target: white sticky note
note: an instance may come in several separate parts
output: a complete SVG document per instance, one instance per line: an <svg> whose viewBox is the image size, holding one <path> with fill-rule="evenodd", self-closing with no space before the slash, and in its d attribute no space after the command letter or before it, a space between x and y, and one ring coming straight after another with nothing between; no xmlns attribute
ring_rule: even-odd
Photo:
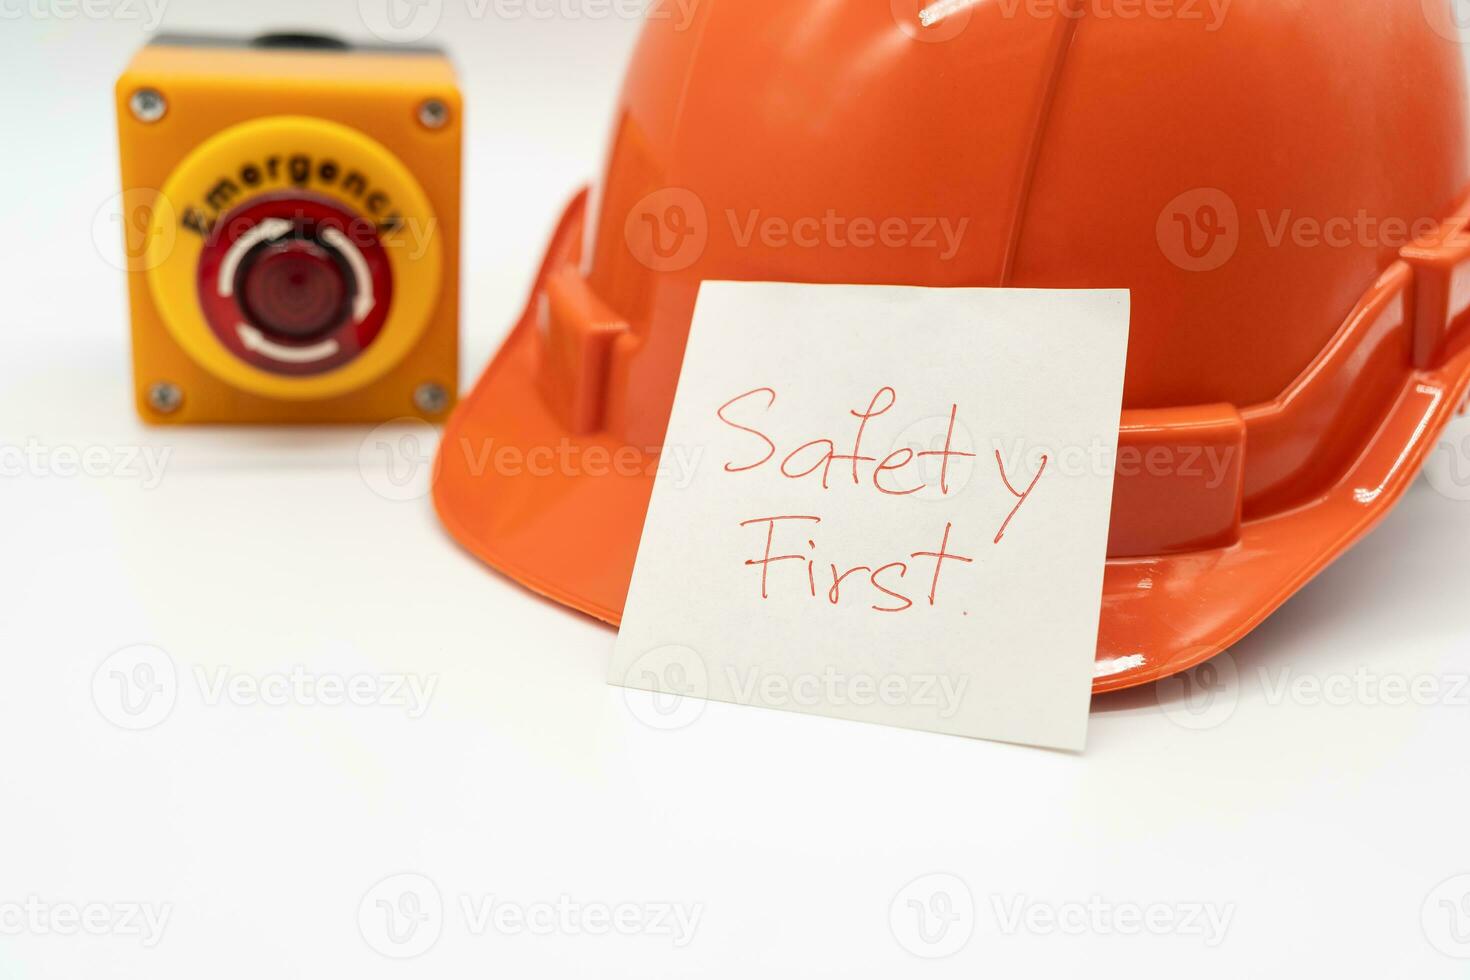
<svg viewBox="0 0 1470 980"><path fill-rule="evenodd" d="M687 698L713 699L954 734L1075 750L1084 746L1103 581L1129 322L1129 294L1120 290L935 289L909 287L707 282L701 287L665 445L693 466L666 469L657 478L610 672L611 683Z"/></svg>

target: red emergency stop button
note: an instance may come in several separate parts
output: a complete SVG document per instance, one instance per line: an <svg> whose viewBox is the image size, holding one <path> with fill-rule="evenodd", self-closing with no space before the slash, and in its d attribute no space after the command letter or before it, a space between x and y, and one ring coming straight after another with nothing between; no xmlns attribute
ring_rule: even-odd
<svg viewBox="0 0 1470 980"><path fill-rule="evenodd" d="M239 274L238 288L245 317L269 334L283 338L304 340L330 331L340 325L350 313L349 301L354 287L349 280L351 274L343 259L313 239L292 237L272 242L256 250Z"/></svg>
<svg viewBox="0 0 1470 980"><path fill-rule="evenodd" d="M263 197L248 202L222 218L201 253L198 269L199 300L209 328L232 354L257 368L277 374L310 375L334 369L361 355L380 335L393 297L390 265L375 224L331 201L317 196L288 194Z"/></svg>

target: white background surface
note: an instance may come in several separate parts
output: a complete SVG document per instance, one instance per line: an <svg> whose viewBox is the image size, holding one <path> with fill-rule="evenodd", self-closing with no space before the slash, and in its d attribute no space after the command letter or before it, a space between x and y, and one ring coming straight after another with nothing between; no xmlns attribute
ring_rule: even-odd
<svg viewBox="0 0 1470 980"><path fill-rule="evenodd" d="M613 632L492 576L448 541L423 498L393 501L374 491L383 476L357 463L367 431L145 430L131 413L120 248L93 246L93 218L117 189L110 86L144 32L123 0L103 19L65 18L67 3L0 3L0 215L0 441L8 467L0 488L0 977L139 977L1212 976L1249 975L1464 976L1470 935L1470 858L1470 712L1467 601L1470 491L1453 481L1421 482L1384 526L1221 662L1213 701L1181 682L1109 698L1095 705L1088 753L1074 756L713 703L680 731L650 729L604 679ZM439 40L454 49L468 97L465 370L472 378L511 323L564 197L598 168L613 94L637 24L615 16L469 17L461 0L445 0ZM268 679L299 667L317 678L410 676L436 686L426 711L210 697L200 678ZM663 902L699 910L692 941L677 949L670 934L596 935L570 924L513 934L465 915L488 898L534 915L540 903L650 913ZM92 679L115 652L141 642L167 651L178 685L171 713L147 731L126 731ZM296 23L363 35L353 4L173 2L164 26L248 31ZM1187 918L1197 906L1231 918L1221 942L1183 930L1151 937L1069 917L1066 933L1041 923L1085 906ZM159 942L99 924L100 935L57 935L29 917L26 905L58 915L99 904L169 911ZM425 875L444 910L420 922L421 957L395 961L376 899L425 882L395 874ZM937 946L915 937L912 898L952 914ZM1282 680L1359 684L1368 694L1276 696ZM1373 683L1388 677L1417 682L1435 704L1392 704ZM156 486L125 465L132 450L172 453ZM61 476L69 452L95 447L101 475ZM1459 443L1435 461L1470 468ZM1031 927L1007 921L1018 901L1032 910Z"/></svg>

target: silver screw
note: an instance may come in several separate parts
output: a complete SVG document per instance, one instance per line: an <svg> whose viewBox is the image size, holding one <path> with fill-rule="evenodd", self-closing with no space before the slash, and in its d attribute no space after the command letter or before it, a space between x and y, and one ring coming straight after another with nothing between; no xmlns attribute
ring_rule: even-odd
<svg viewBox="0 0 1470 980"><path fill-rule="evenodd" d="M426 382L418 386L414 391L413 400L416 407L422 412L429 414L438 414L444 411L449 403L449 396L445 387L435 382Z"/></svg>
<svg viewBox="0 0 1470 980"><path fill-rule="evenodd" d="M162 414L171 414L181 406L183 401L183 392L176 384L164 381L151 384L147 391L147 403L153 410Z"/></svg>
<svg viewBox="0 0 1470 980"><path fill-rule="evenodd" d="M152 123L161 119L167 113L167 102L163 96L158 90L150 88L141 88L132 94L129 101L129 106L135 118L144 123Z"/></svg>
<svg viewBox="0 0 1470 980"><path fill-rule="evenodd" d="M418 111L418 120L425 127L432 130L444 127L449 122L449 107L440 99L430 98L420 104Z"/></svg>

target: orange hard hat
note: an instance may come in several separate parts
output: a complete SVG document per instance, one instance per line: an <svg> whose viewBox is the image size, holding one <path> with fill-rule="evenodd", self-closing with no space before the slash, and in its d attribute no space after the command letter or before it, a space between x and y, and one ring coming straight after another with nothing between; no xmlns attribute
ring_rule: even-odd
<svg viewBox="0 0 1470 980"><path fill-rule="evenodd" d="M1445 0L1233 0L1156 0L942 0L921 11L915 0L702 0L683 14L654 4L619 102L606 171L596 195L577 194L557 227L521 321L447 426L436 470L435 505L450 531L480 558L539 593L615 624L623 609L699 285L705 280L1131 289L1132 319L1095 685L1105 691L1158 679L1201 662L1236 642L1378 521L1408 486L1470 385L1470 214L1464 71Z"/></svg>

